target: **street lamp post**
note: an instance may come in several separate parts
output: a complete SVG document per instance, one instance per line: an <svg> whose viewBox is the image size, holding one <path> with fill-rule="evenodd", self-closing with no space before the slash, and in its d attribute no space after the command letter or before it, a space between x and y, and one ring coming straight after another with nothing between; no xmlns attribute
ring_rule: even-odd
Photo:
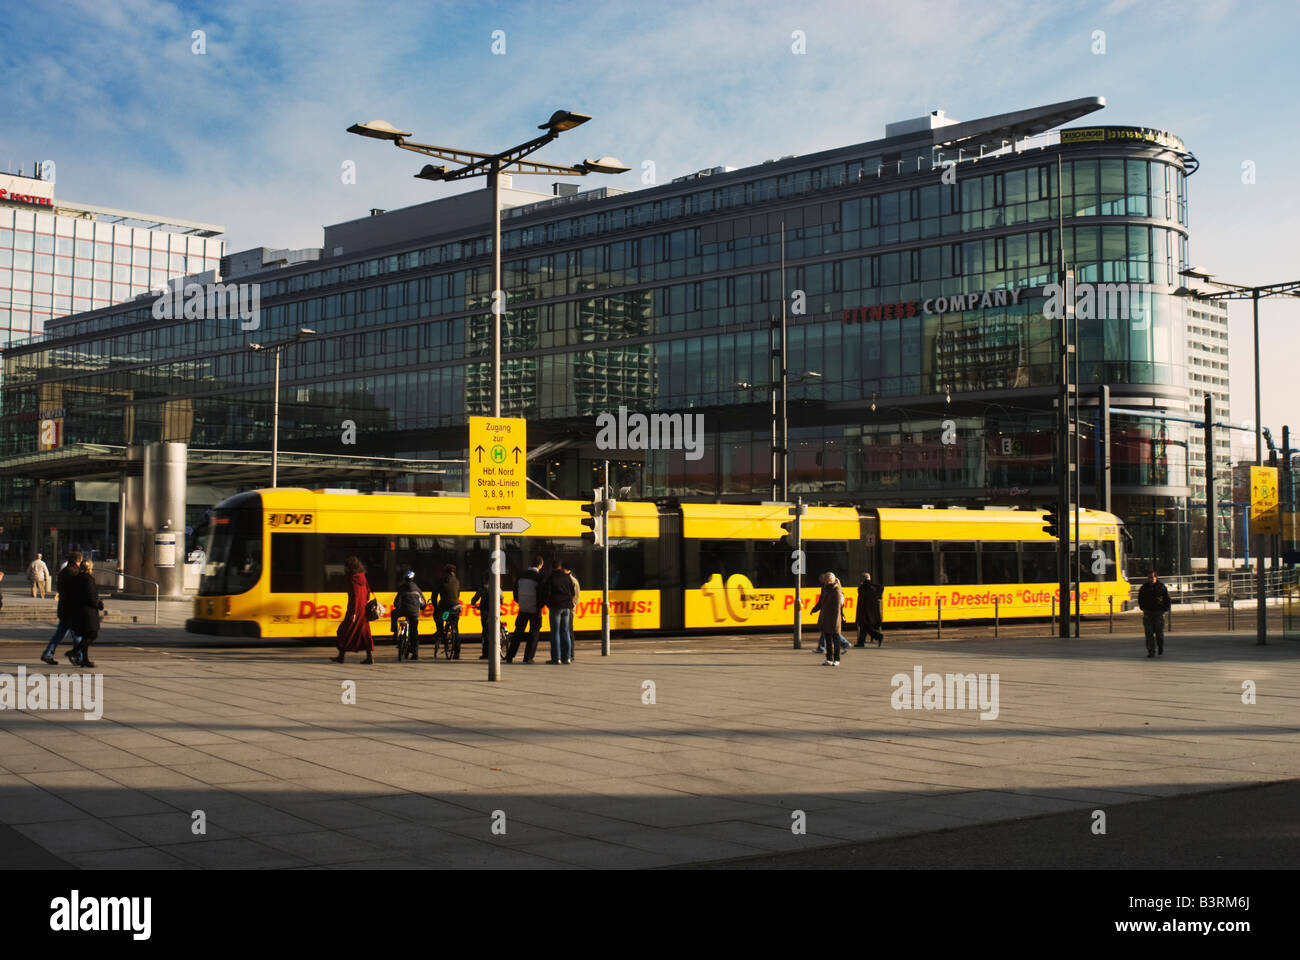
<svg viewBox="0 0 1300 960"><path fill-rule="evenodd" d="M280 384L280 364L281 352L284 347L298 343L314 335L316 331L308 328L300 328L294 337L268 344L263 344L254 342L247 345L250 350L257 352L268 350L273 351L274 378L273 383L272 442L272 477L271 488L278 487L278 419Z"/></svg>
<svg viewBox="0 0 1300 960"><path fill-rule="evenodd" d="M501 320L504 313L505 297L501 281L501 230L500 177L505 172L533 175L584 176L590 173L621 174L630 169L611 157L582 161L571 166L525 161L525 157L554 140L561 134L591 120L590 116L558 109L539 129L545 131L542 135L495 154L442 147L409 141L410 134L384 121L353 124L347 129L350 133L391 142L397 147L448 161L460 167L425 165L415 178L434 181L449 181L486 175L491 193L492 247L492 417L501 417ZM500 681L501 536L494 532L491 536L491 603L488 656L490 681Z"/></svg>
<svg viewBox="0 0 1300 960"><path fill-rule="evenodd" d="M1196 300L1235 300L1248 299L1252 301L1255 403L1256 465L1263 466L1263 433L1260 365L1259 302L1262 297L1281 296L1300 297L1300 280L1269 285L1247 286L1233 284L1218 280L1202 266L1179 270L1181 276L1211 284L1218 289L1179 287L1174 294ZM1267 643L1266 579L1263 561L1267 549L1264 535L1256 533L1256 554L1257 644L1262 645Z"/></svg>

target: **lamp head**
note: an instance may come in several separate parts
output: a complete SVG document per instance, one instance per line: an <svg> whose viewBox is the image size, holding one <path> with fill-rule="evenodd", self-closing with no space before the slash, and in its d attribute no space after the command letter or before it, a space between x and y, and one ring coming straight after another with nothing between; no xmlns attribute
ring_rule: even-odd
<svg viewBox="0 0 1300 960"><path fill-rule="evenodd" d="M420 179L435 181L445 180L449 168L444 165L437 166L430 164L426 164L414 177Z"/></svg>
<svg viewBox="0 0 1300 960"><path fill-rule="evenodd" d="M631 168L623 164L615 158L606 156L595 160L587 159L573 166L587 173L619 174L628 172Z"/></svg>
<svg viewBox="0 0 1300 960"><path fill-rule="evenodd" d="M539 129L546 130L558 134L574 128L590 120L591 116L564 110L556 110L546 123L539 125Z"/></svg>
<svg viewBox="0 0 1300 960"><path fill-rule="evenodd" d="M347 128L347 132L371 138L398 142L410 136L410 132L400 130L391 124L381 120L362 123L357 123Z"/></svg>

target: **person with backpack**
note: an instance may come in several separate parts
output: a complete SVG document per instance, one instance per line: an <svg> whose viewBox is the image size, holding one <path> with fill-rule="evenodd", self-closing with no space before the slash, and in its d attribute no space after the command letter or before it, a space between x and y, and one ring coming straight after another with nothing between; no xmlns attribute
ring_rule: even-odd
<svg viewBox="0 0 1300 960"><path fill-rule="evenodd" d="M443 576L439 583L436 615L440 630L452 630L451 619L458 620L461 612L460 585L457 575L457 566L453 563L447 563ZM460 645L459 632L457 629L453 659L460 659Z"/></svg>
<svg viewBox="0 0 1300 960"><path fill-rule="evenodd" d="M524 653L523 664L533 664L539 640L541 621L539 598L542 577L541 572L543 562L541 556L535 556L531 567L522 572L516 583L514 593L519 612L509 646L507 656L507 663L512 663L524 635L524 630L529 630L528 638Z"/></svg>
<svg viewBox="0 0 1300 960"><path fill-rule="evenodd" d="M398 617L404 617L407 623L409 644L408 656L409 660L419 660L419 645L418 626L420 614L427 602L414 579L414 571L407 570L399 583L390 616L393 635L398 634Z"/></svg>
<svg viewBox="0 0 1300 960"><path fill-rule="evenodd" d="M343 663L346 652L366 650L365 664L373 664L374 643L369 621L369 604L371 597L364 566L357 556L349 556L345 562L345 571L349 576L347 608L337 634L338 657L329 658L332 662Z"/></svg>
<svg viewBox="0 0 1300 960"><path fill-rule="evenodd" d="M571 664L573 659L573 618L580 592L578 581L572 574L566 561L558 560L554 569L545 584L546 605L549 609L551 630L551 657L547 664Z"/></svg>

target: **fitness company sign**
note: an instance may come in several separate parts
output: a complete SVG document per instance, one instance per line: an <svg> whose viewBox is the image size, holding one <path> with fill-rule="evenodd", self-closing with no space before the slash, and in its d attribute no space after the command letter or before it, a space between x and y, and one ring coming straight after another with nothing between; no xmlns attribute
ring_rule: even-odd
<svg viewBox="0 0 1300 960"><path fill-rule="evenodd" d="M1018 305L1023 289L1001 289L968 294L962 294L852 308L843 310L842 321L844 325L927 315L941 315L951 312Z"/></svg>

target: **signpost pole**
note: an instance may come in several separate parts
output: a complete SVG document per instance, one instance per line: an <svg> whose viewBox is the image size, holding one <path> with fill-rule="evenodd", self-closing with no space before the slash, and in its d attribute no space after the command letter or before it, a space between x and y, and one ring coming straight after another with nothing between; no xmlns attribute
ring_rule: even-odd
<svg viewBox="0 0 1300 960"><path fill-rule="evenodd" d="M492 210L492 283L491 307L492 317L492 417L501 418L501 388L502 370L501 347L501 322L504 309L504 295L501 282L501 222L500 189L501 164L499 159L493 158L489 175ZM500 572L501 560L501 538L499 533L492 533L490 542L491 584L491 603L488 652L489 681L501 680L500 657L500 629L499 625L501 594Z"/></svg>
<svg viewBox="0 0 1300 960"><path fill-rule="evenodd" d="M609 496L608 471L609 460L604 460L605 481L602 486L602 516L603 520L602 567L602 656L609 656L611 644L610 631L610 596L609 584L611 524L610 519L613 503Z"/></svg>
<svg viewBox="0 0 1300 960"><path fill-rule="evenodd" d="M801 637L802 631L802 580L804 572L805 562L802 547L801 519L807 508L802 503L802 496L796 498L796 504L790 511L794 517L793 527L795 540L796 562L793 637L793 648L797 650L802 649Z"/></svg>

